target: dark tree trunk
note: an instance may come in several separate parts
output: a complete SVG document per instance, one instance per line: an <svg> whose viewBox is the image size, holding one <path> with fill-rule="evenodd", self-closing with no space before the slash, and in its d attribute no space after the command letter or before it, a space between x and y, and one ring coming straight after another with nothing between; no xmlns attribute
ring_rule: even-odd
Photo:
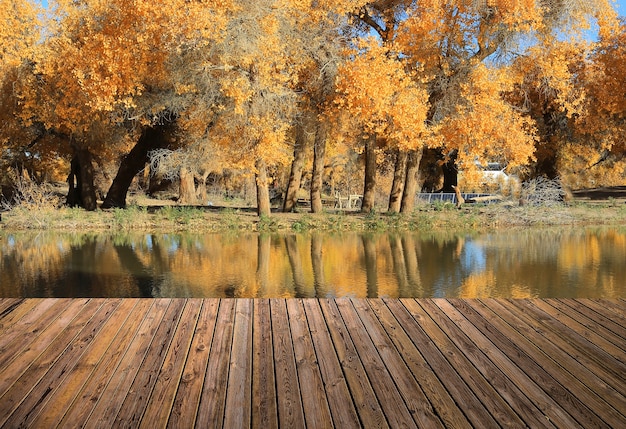
<svg viewBox="0 0 626 429"><path fill-rule="evenodd" d="M319 122L316 127L316 131L314 147L314 156L312 177L310 193L311 205L311 211L314 213L320 213L323 211L322 198L322 192L325 156L326 144L326 135L324 125Z"/></svg>
<svg viewBox="0 0 626 429"><path fill-rule="evenodd" d="M447 160L442 164L443 180L444 178L443 186L440 192L447 193L451 193L455 192L454 188L458 185L458 170L456 165L456 161L458 154L458 150L454 150L447 156Z"/></svg>
<svg viewBox="0 0 626 429"><path fill-rule="evenodd" d="M271 212L268 181L266 164L264 160L258 159L256 163L257 172L256 175L257 203L257 214L260 216L269 216Z"/></svg>
<svg viewBox="0 0 626 429"><path fill-rule="evenodd" d="M300 187L301 180L304 166L305 152L304 132L299 130L296 143L294 150L294 158L292 162L291 169L286 191L285 198L283 204L283 212L291 212L295 209L297 201L297 193Z"/></svg>
<svg viewBox="0 0 626 429"><path fill-rule="evenodd" d="M398 150L396 152L396 158L394 174L392 186L390 194L388 212L393 213L398 213L401 208L401 201L405 183L407 159L408 155L406 151Z"/></svg>
<svg viewBox="0 0 626 429"><path fill-rule="evenodd" d="M160 125L144 129L138 141L132 149L122 160L116 176L111 186L103 203L102 208L111 208L115 207L122 208L126 207L126 198L128 190L134 177L144 168L147 161L148 152L155 149L168 147L172 142L169 131L174 125L170 124Z"/></svg>
<svg viewBox="0 0 626 429"><path fill-rule="evenodd" d="M68 193L66 202L70 207L79 206L89 211L96 210L97 206L96 194L94 184L94 171L91 153L86 149L76 149L71 162L70 171L68 178Z"/></svg>
<svg viewBox="0 0 626 429"><path fill-rule="evenodd" d="M417 191L419 176L419 168L423 152L422 148L412 151L408 154L407 163L405 185L402 197L401 207L400 211L403 213L408 213L414 210L415 196Z"/></svg>
<svg viewBox="0 0 626 429"><path fill-rule="evenodd" d="M369 136L365 141L365 173L364 188L361 212L365 213L369 213L374 210L375 202L375 192L377 177L377 167L375 147L376 147L376 138L373 136Z"/></svg>

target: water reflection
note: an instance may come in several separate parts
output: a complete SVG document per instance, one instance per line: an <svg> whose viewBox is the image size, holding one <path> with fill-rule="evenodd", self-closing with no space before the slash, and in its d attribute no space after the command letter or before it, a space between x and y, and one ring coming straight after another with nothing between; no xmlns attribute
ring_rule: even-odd
<svg viewBox="0 0 626 429"><path fill-rule="evenodd" d="M333 234L240 235L208 234L134 234L0 233L0 296L5 297L444 297L480 298L485 297L524 298L561 297L626 298L626 231L616 229L544 230L512 231L480 235L360 234L355 233Z"/></svg>

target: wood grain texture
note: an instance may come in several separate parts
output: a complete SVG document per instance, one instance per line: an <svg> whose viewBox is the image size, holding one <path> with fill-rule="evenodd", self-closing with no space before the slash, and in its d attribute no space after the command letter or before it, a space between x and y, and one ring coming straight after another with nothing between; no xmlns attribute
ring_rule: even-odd
<svg viewBox="0 0 626 429"><path fill-rule="evenodd" d="M265 429L281 427L454 427L626 427L626 394L623 382L626 368L624 300L378 299L275 299L0 299L0 423L7 427L253 427Z"/></svg>

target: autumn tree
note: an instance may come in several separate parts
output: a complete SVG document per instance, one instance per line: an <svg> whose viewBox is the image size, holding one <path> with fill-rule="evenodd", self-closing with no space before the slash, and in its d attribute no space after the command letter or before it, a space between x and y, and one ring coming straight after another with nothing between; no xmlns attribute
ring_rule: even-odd
<svg viewBox="0 0 626 429"><path fill-rule="evenodd" d="M20 120L22 110L19 92L16 87L24 75L29 73L40 35L40 24L38 16L41 12L40 8L34 3L27 0L1 0L0 5L0 152L2 167L4 172L17 165L22 166L33 152L32 143L40 138L40 132L35 128ZM2 181L7 178L0 177Z"/></svg>
<svg viewBox="0 0 626 429"><path fill-rule="evenodd" d="M362 211L368 212L374 209L374 189L376 181L376 140L384 139L403 151L411 150L421 143L421 135L425 132L426 106L426 92L416 81L415 77L405 71L404 65L388 47L382 46L374 39L368 39L357 46L354 60L346 62L340 69L337 84L336 113L346 131L353 130L352 134L349 138L362 142L366 160L366 167Z"/></svg>
<svg viewBox="0 0 626 429"><path fill-rule="evenodd" d="M303 138L302 132L315 134L315 146L319 148L326 138L318 118L321 106L327 93L332 90L334 40L329 34L336 29L336 21L352 2L307 2L266 0L252 4L248 2L235 2L238 8L226 25L223 40L203 49L195 49L189 52L188 59L182 65L189 78L187 90L194 95L194 101L180 121L189 137L198 141L210 141L226 152L230 167L255 171L258 193L258 214L267 215L270 211L267 166L286 164L289 160L294 148L289 146L294 136Z"/></svg>
<svg viewBox="0 0 626 429"><path fill-rule="evenodd" d="M622 20L617 31L604 33L588 60L580 63L576 81L578 89L585 94L580 115L576 117L573 127L573 138L559 148L558 163L562 174L571 178L570 182L574 186L607 186L623 184L626 176L626 102L624 84L626 77L626 23Z"/></svg>
<svg viewBox="0 0 626 429"><path fill-rule="evenodd" d="M95 209L95 202L91 174L93 170L92 158L95 153L100 160L114 159L134 147L134 152L121 159L121 167L105 200L103 207L124 206L127 189L134 176L145 164L147 151L171 139L157 134L168 129L184 106L185 101L169 69L173 58L192 36L195 44L219 36L222 13L227 10L228 1L221 2L215 9L211 5L173 0L157 8L141 0L131 4L125 1L104 2L92 1L77 2L61 0L51 4L46 25L46 36L32 62L31 73L22 79L18 87L22 104L21 120L26 124L36 124L47 133L64 137L64 144L74 155L74 169L69 176L80 176L87 185L80 200L84 208ZM108 133L97 132L106 128L110 129Z"/></svg>
<svg viewBox="0 0 626 429"><path fill-rule="evenodd" d="M450 165L450 159L466 168L472 166L476 157L484 161L498 153L498 161L511 165L527 162L533 140L533 127L510 102L501 99L501 95L516 84L509 75L498 70L506 70L507 62L517 50L518 42L523 39L528 43L534 40L555 40L559 32L566 24L575 28L585 28L591 15L600 20L610 19L611 5L607 2L575 2L475 1L444 3L432 0L408 3L395 35L397 49L427 87L429 110L426 120L430 127L442 127L434 134L438 138L427 144L438 148L443 165ZM451 168L451 174L444 177L443 191L451 191L450 185L456 180L455 169ZM514 131L506 134L507 127Z"/></svg>

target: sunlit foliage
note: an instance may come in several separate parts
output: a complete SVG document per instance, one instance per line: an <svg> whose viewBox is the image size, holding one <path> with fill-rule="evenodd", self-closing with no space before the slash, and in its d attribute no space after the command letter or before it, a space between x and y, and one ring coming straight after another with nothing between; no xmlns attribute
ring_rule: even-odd
<svg viewBox="0 0 626 429"><path fill-rule="evenodd" d="M100 166L116 162L135 145L145 127L175 122L178 160L201 181L207 170L228 168L255 173L290 164L296 130L302 123L330 125L331 132L323 136L342 154L360 150L364 136L375 136L379 145L402 151L436 148L446 155L454 150L460 167L472 168L476 160L501 162L510 168L525 167L528 175L587 177L576 186L623 182L625 162L624 26L619 26L610 0L463 0L459 2L391 0L372 1L240 0L165 0L157 4L143 0L52 0L45 12L29 0L0 0L0 140L3 160L11 165L30 163L29 170L50 171L52 165L63 168L77 150L87 150ZM584 40L585 30L598 28L599 42Z"/></svg>

